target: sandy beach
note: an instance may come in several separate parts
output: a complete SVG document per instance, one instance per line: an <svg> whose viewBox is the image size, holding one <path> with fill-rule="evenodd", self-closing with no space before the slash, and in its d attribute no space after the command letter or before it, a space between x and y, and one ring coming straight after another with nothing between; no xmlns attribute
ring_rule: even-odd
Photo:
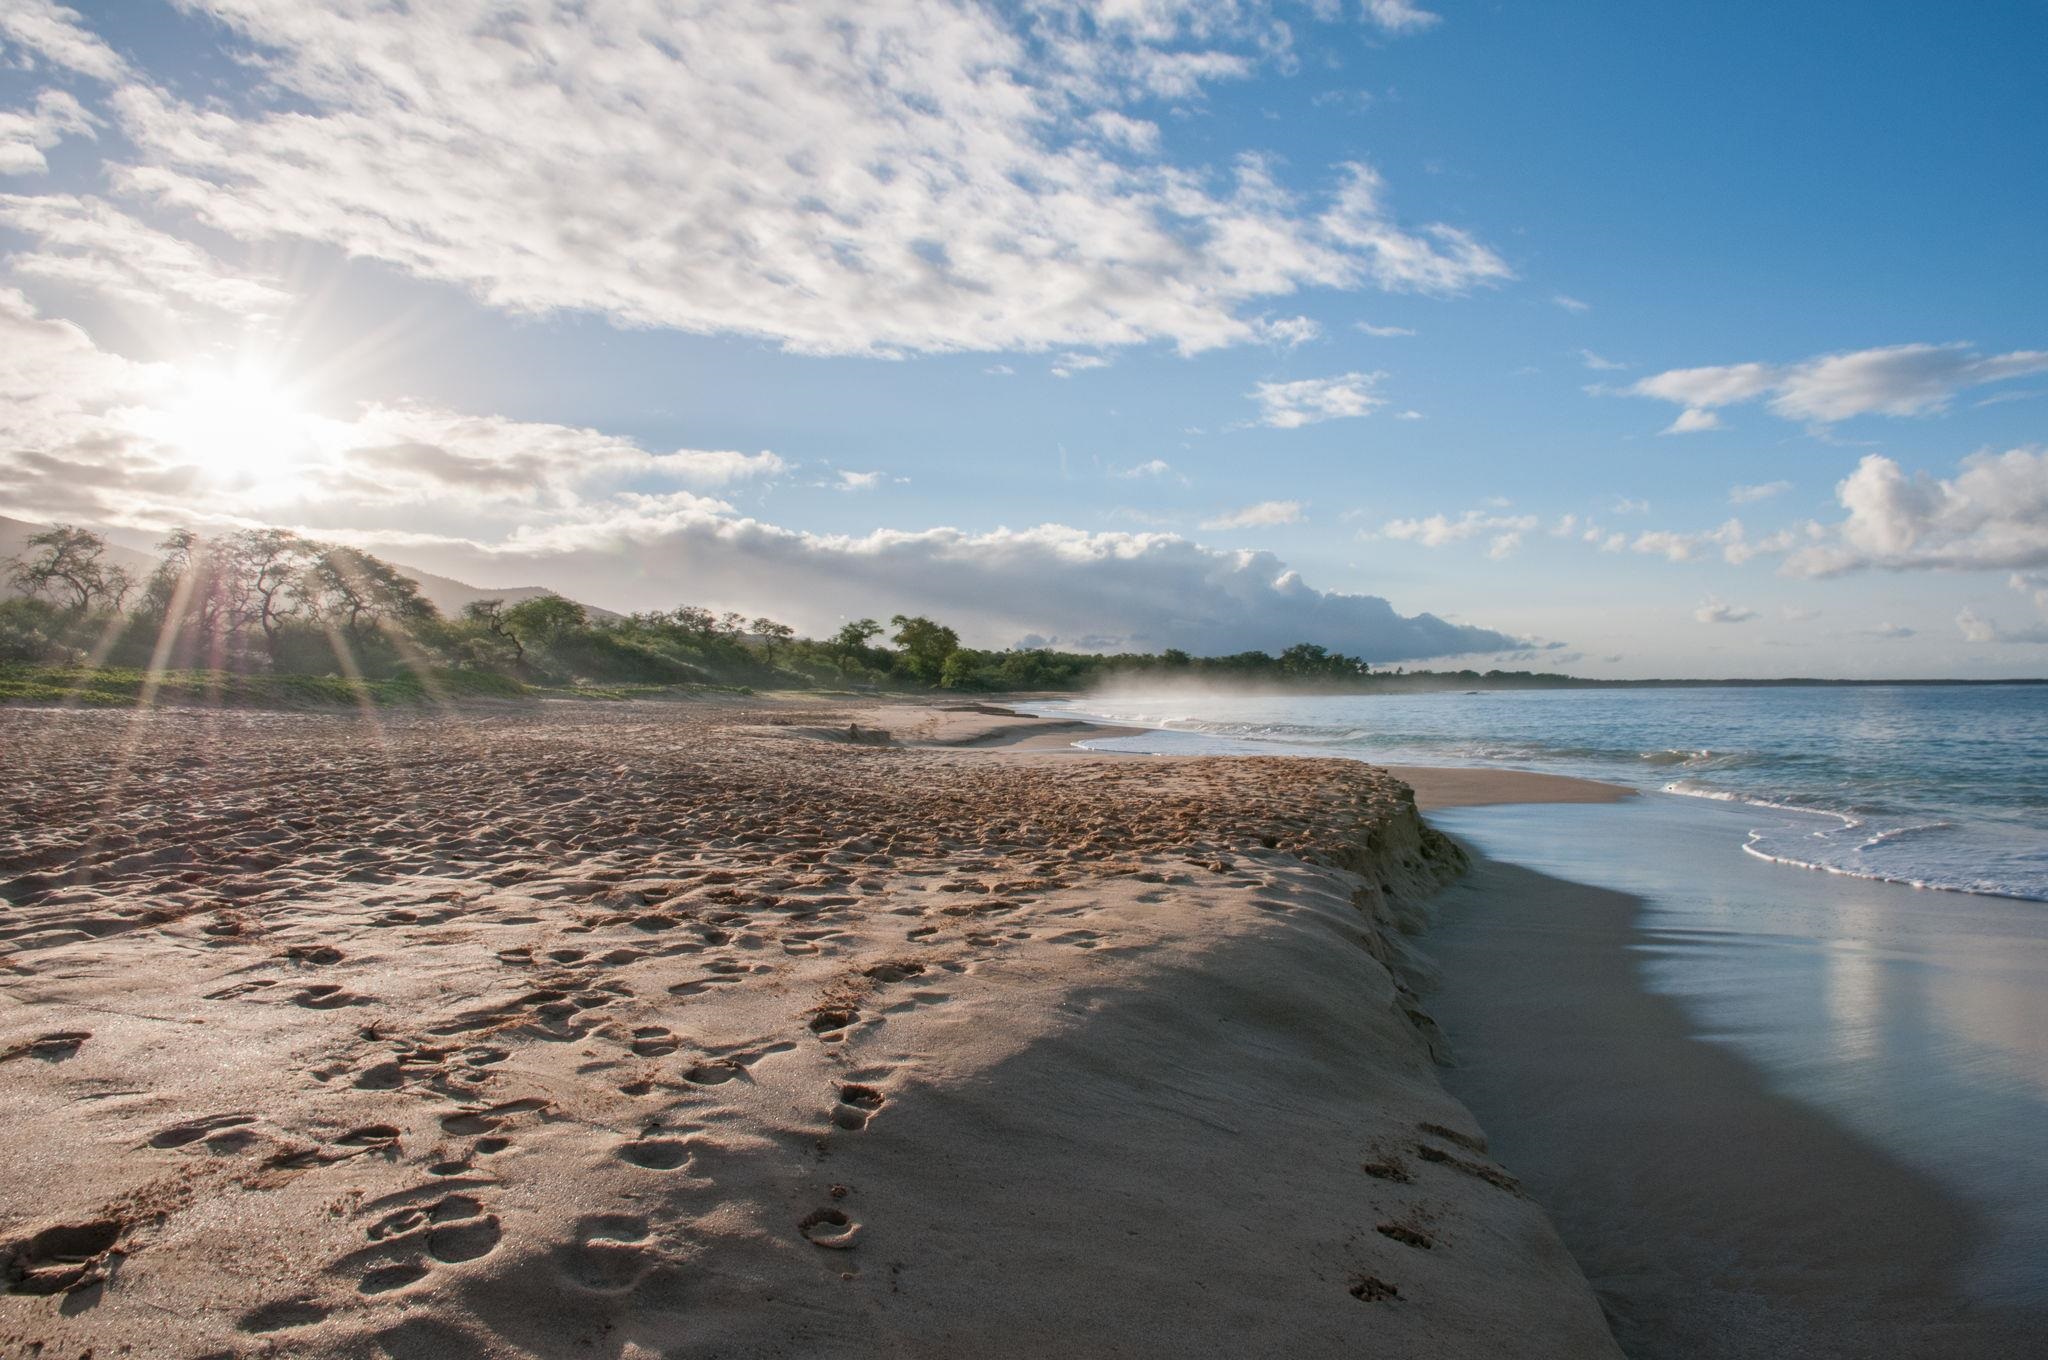
<svg viewBox="0 0 2048 1360"><path fill-rule="evenodd" d="M983 706L880 709L753 702L583 705L411 716L17 710L0 713L13 762L0 837L0 1049L11 1099L0 1116L1 1349L41 1355L348 1356L1190 1355L1601 1356L1619 1354L1580 1270L1468 1111L1443 1091L1409 937L1463 860L1393 775L1353 761L1120 758L1072 752L1069 728ZM1445 788L1443 799L1592 795L1556 780L1546 788Z"/></svg>

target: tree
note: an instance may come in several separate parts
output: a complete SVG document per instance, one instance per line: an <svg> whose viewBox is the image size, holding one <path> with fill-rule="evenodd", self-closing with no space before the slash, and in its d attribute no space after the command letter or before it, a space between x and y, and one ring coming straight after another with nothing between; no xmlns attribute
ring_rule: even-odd
<svg viewBox="0 0 2048 1360"><path fill-rule="evenodd" d="M518 602L503 609L500 615L503 627L524 643L544 645L558 640L564 635L587 626L587 613L582 605L552 593L543 593Z"/></svg>
<svg viewBox="0 0 2048 1360"><path fill-rule="evenodd" d="M266 529L241 532L227 539L223 548L234 569L232 574L243 596L234 609L234 624L238 629L251 621L261 630L268 651L275 659L280 632L301 603L295 587L303 570L314 555L315 546L287 529Z"/></svg>
<svg viewBox="0 0 2048 1360"><path fill-rule="evenodd" d="M16 587L33 598L48 592L59 597L58 602L75 613L83 613L97 601L117 609L134 584L130 575L103 560L107 545L102 537L92 531L67 524L59 524L26 540L29 547L42 550L37 557L9 559L9 578Z"/></svg>
<svg viewBox="0 0 2048 1360"><path fill-rule="evenodd" d="M464 607L463 614L466 620L481 627L486 634L499 641L510 645L513 650L513 665L515 670L523 672L525 668L525 648L517 633L507 626L503 613L504 603L503 599L484 599L471 602Z"/></svg>
<svg viewBox="0 0 2048 1360"><path fill-rule="evenodd" d="M893 639L900 649L904 668L914 677L928 684L937 685L943 681L946 659L959 648L959 638L954 630L922 616L906 616L898 614L892 617L892 625L896 630Z"/></svg>
<svg viewBox="0 0 2048 1360"><path fill-rule="evenodd" d="M710 610L697 606L683 605L678 607L667 616L669 625L687 634L708 640L716 633L719 624Z"/></svg>
<svg viewBox="0 0 2048 1360"><path fill-rule="evenodd" d="M736 640L745 634L746 628L745 616L736 611L727 611L719 616L716 626L717 633L728 640Z"/></svg>
<svg viewBox="0 0 2048 1360"><path fill-rule="evenodd" d="M763 651L768 662L772 665L775 647L791 642L795 637L795 628L764 616L752 620L751 631L762 639Z"/></svg>
<svg viewBox="0 0 2048 1360"><path fill-rule="evenodd" d="M313 614L360 640L374 627L422 622L438 617L434 606L420 592L418 583L400 573L394 566L366 553L347 547L323 547L294 582L294 594Z"/></svg>
<svg viewBox="0 0 2048 1360"><path fill-rule="evenodd" d="M864 618L843 624L830 641L837 656L839 666L843 672L852 659L866 656L869 642L884 631L882 625L872 618Z"/></svg>

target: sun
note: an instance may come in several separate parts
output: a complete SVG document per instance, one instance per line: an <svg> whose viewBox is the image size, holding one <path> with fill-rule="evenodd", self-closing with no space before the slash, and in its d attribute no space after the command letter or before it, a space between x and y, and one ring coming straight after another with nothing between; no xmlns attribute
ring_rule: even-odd
<svg viewBox="0 0 2048 1360"><path fill-rule="evenodd" d="M240 489L276 491L287 489L296 481L309 449L311 418L295 400L290 388L273 371L254 364L227 369L198 370L186 376L173 400L142 414L142 432L181 458L197 465L211 482Z"/></svg>

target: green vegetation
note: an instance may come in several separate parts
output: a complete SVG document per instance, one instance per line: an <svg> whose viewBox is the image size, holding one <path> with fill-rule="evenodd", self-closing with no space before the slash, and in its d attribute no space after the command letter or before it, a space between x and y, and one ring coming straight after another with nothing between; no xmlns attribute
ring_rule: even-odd
<svg viewBox="0 0 2048 1360"><path fill-rule="evenodd" d="M622 617L598 615L559 595L472 602L457 618L444 617L403 572L369 553L267 528L209 538L182 528L165 537L156 569L139 582L105 560L106 543L90 530L60 524L30 539L28 553L4 565L16 595L0 600L0 700L117 704L144 700L295 707L561 696L595 699L762 689L1007 692L1080 690L1109 677L1338 689L1573 683L1564 677L1372 672L1362 659L1303 642L1283 651L1196 658L1184 652L1101 655L1034 649L987 651L962 646L956 630L924 616L853 619L826 639L807 639L777 620L687 605Z"/></svg>

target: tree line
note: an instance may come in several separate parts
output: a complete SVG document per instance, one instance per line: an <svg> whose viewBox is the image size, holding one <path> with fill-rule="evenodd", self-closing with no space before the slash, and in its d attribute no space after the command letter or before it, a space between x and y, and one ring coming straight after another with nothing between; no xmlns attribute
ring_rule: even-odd
<svg viewBox="0 0 2048 1360"><path fill-rule="evenodd" d="M477 600L452 617L443 615L408 575L373 554L279 529L254 529L209 536L178 528L160 542L155 568L139 578L109 559L105 538L83 527L60 524L30 537L25 553L4 563L14 596L0 601L0 663L98 665L381 678L432 667L491 671L537 685L604 684L852 685L982 691L1082 689L1112 671L1158 671L1234 680L1358 682L1370 673L1366 661L1307 642L1283 650L1198 658L1180 650L1103 655L1038 648L989 651L962 646L957 630L922 615L850 620L827 638L805 638L780 620L688 605L621 616L597 615L559 594Z"/></svg>

